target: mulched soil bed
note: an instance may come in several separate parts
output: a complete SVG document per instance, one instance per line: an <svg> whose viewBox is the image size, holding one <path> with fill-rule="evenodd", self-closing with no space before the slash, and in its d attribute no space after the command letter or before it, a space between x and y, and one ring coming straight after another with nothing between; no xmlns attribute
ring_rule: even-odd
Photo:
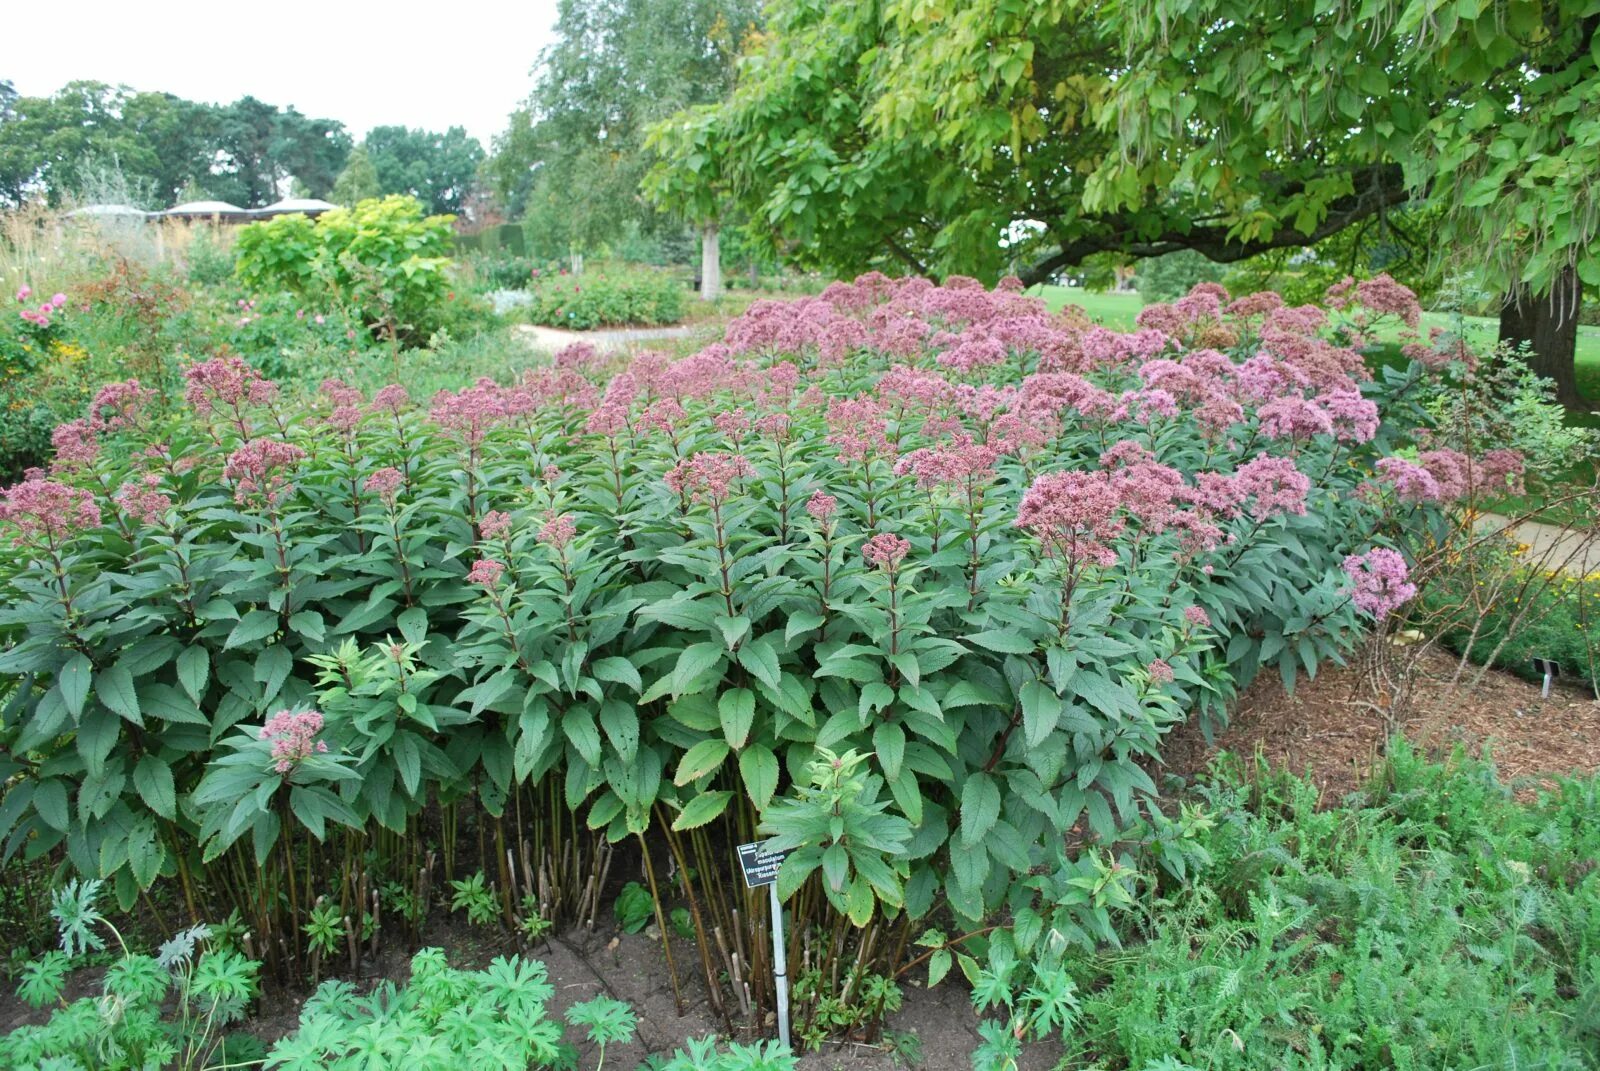
<svg viewBox="0 0 1600 1071"><path fill-rule="evenodd" d="M1163 752L1167 773L1187 778L1202 772L1220 749L1247 756L1260 752L1274 765L1310 775L1322 790L1324 804L1332 805L1357 788L1396 730L1417 745L1445 755L1459 744L1475 751L1487 747L1503 778L1526 796L1560 776L1600 771L1600 705L1584 687L1557 683L1548 699L1541 698L1539 687L1505 672L1491 671L1473 688L1477 667L1467 666L1458 689L1450 686L1458 664L1456 657L1435 648L1416 656L1403 649L1393 652L1387 674L1376 674L1365 656L1344 667L1327 667L1313 680L1301 679L1293 695L1286 693L1275 672L1266 672L1244 693L1226 730L1209 746L1197 723L1186 724L1169 736ZM1409 701L1396 702L1396 679L1411 661Z"/></svg>

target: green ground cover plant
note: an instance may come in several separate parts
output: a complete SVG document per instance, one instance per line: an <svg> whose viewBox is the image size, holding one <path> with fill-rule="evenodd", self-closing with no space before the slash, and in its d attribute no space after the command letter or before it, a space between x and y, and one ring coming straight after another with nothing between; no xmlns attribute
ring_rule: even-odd
<svg viewBox="0 0 1600 1071"><path fill-rule="evenodd" d="M580 330L612 326L652 326L678 323L684 316L688 291L680 275L664 271L615 265L594 267L580 275L547 271L535 272L528 285L534 300L525 313L533 324Z"/></svg>
<svg viewBox="0 0 1600 1071"><path fill-rule="evenodd" d="M1600 845L1592 818L1600 785L1593 779L1565 781L1520 804L1487 761L1459 754L1432 762L1397 739L1367 787L1339 806L1325 807L1313 782L1226 759L1201 783L1193 805L1202 814L1181 838L1186 867L1179 872L1134 847L1122 878L1136 903L1125 915L1122 948L1079 955L1018 929L990 946L986 963L974 969L974 1003L992 1014L973 1062L978 1071L1014 1067L1020 1038L1057 1035L1065 1047L1064 1068L1121 1067L1158 1071L1264 1068L1348 1069L1470 1067L1592 1068L1600 1049Z"/></svg>
<svg viewBox="0 0 1600 1071"><path fill-rule="evenodd" d="M1521 463L1512 453L1468 460L1452 449L1397 456L1428 416L1415 397L1433 377L1456 374L1449 352L1421 346L1409 366L1370 377L1348 339L1387 316L1415 323L1415 299L1382 279L1333 312L1203 287L1173 305L1146 308L1135 332L1111 332L1002 288L870 276L798 302L753 304L718 343L682 360L645 352L621 368L578 346L507 385L488 380L420 402L395 383L372 393L332 380L313 401L289 398L237 356L191 362L181 409L166 414L139 384L113 384L61 430L53 468L8 490L0 509L14 552L0 565L6 837L8 850L64 859L129 905L158 882L171 882L196 916L238 914L274 978L310 974L313 941L333 941L315 913L357 921L380 890L391 927L414 927L438 890L513 930L592 915L613 849L637 851L661 934L684 908L715 1011L732 1019L722 976L750 978L753 1010L768 1002L765 919L729 881L732 843L771 835L796 846L779 879L794 918L793 960L817 933L862 951L856 970L892 980L932 918L950 930L947 954L998 911L1025 907L1080 946L1111 939L1117 884L1104 846L1151 819L1154 786L1145 765L1190 711L1216 726L1237 689L1265 668L1291 683L1343 652L1413 595L1396 521L1436 518L1471 485L1510 485ZM738 928L752 961L734 965L715 936ZM830 965L817 1006L848 982ZM1059 847L1074 826L1094 839L1070 854Z"/></svg>

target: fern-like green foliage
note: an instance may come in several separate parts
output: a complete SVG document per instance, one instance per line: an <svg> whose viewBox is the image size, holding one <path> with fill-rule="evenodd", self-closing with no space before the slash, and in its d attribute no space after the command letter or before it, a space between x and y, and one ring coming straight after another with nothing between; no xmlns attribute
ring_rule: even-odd
<svg viewBox="0 0 1600 1071"><path fill-rule="evenodd" d="M239 1021L257 992L257 964L230 948L212 943L206 926L192 927L163 944L156 957L123 950L104 972L99 995L67 1002L63 999L75 955L105 948L101 928L123 941L98 912L99 881L71 882L54 894L52 912L58 923L63 951L49 952L23 968L18 995L31 1006L59 1005L44 1026L23 1026L0 1038L0 1068L38 1068L53 1071L139 1071L171 1067L190 1069L239 1066L221 1031Z"/></svg>
<svg viewBox="0 0 1600 1071"><path fill-rule="evenodd" d="M463 971L448 966L443 950L428 947L413 956L410 981L402 987L388 980L367 996L360 996L348 982L325 981L303 1007L298 1030L275 1045L264 1067L286 1071L368 1071L379 1067L411 1071L461 1071L465 1068L545 1068L556 1064L563 1054L562 1026L545 1014L545 1004L553 993L544 964L519 957L498 958L482 971Z"/></svg>
<svg viewBox="0 0 1600 1071"><path fill-rule="evenodd" d="M1126 858L1139 866L1142 895L1133 910L1121 914L1123 947L1115 951L1056 950L1046 936L1007 934L993 942L974 980L974 1001L989 1017L973 1060L975 1071L1015 1068L1021 1039L1060 1035L1069 1066L1123 1067L1145 1071L1294 1069L1589 1068L1600 1066L1600 867L1600 780L1567 781L1531 805L1519 804L1488 763L1456 756L1446 763L1429 762L1399 741L1367 789L1333 810L1319 806L1319 791L1309 780L1222 765L1200 790L1208 822L1187 820L1189 881L1180 881L1153 851Z"/></svg>
<svg viewBox="0 0 1600 1071"><path fill-rule="evenodd" d="M795 1056L775 1041L757 1042L753 1044L730 1043L724 1048L718 1048L716 1038L708 1037L687 1039L684 1046L664 1059L652 1058L642 1065L640 1071L795 1071L797 1064Z"/></svg>

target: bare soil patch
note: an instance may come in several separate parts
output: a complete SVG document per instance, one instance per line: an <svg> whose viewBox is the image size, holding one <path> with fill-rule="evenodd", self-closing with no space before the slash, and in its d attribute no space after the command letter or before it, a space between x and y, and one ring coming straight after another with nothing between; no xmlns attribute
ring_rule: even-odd
<svg viewBox="0 0 1600 1071"><path fill-rule="evenodd" d="M1393 679L1380 680L1363 661L1342 667L1325 666L1313 680L1301 679L1293 694L1288 694L1275 673L1267 671L1244 693L1226 730L1208 745L1199 725L1192 721L1170 734L1164 753L1166 772L1187 778L1204 771L1212 756L1223 750L1247 756L1259 752L1275 766L1309 775L1322 790L1326 806L1358 788L1394 733L1403 733L1413 744L1443 754L1460 744L1476 751L1486 747L1504 779L1526 794L1562 776L1600 771L1600 704L1583 687L1558 683L1548 698L1541 698L1540 687L1504 672L1490 671L1476 687L1469 687L1478 669L1469 665L1458 688L1449 685L1459 663L1452 655L1434 648L1417 658L1406 701L1397 702Z"/></svg>

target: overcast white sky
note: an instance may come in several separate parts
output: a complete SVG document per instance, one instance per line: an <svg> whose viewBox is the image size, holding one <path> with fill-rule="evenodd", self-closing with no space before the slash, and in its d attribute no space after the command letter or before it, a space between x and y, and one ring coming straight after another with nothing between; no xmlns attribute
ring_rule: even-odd
<svg viewBox="0 0 1600 1071"><path fill-rule="evenodd" d="M0 36L0 79L9 79L23 95L48 95L73 79L91 79L223 104L248 94L279 106L293 105L309 116L341 120L357 139L376 125L400 125L436 130L459 124L486 145L531 88L530 72L541 49L551 40L557 0L488 1L425 4L412 0L332 0L295 4L229 4L191 0L73 0L45 25L22 31L16 20Z"/></svg>

